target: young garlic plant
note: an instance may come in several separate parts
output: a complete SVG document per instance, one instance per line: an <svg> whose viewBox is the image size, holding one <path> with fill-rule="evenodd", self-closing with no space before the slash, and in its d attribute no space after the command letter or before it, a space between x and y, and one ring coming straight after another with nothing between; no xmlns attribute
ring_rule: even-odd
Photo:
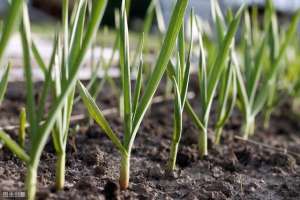
<svg viewBox="0 0 300 200"><path fill-rule="evenodd" d="M300 16L300 11L293 17L290 25L287 31L284 35L284 38L278 48L278 54L275 48L276 38L276 30L277 22L269 0L268 2L267 11L264 24L267 28L261 41L253 41L251 37L251 26L248 14L245 15L245 27L244 42L245 40L243 62L245 71L243 75L236 58L234 60L237 72L237 81L239 97L239 107L244 117L243 134L244 139L248 139L250 135L254 134L255 128L255 120L257 115L262 111L264 106L266 106L271 90L273 93L273 85L280 68L280 64L290 41L296 31L298 21ZM269 41L274 45L269 45L275 49L270 48L271 53L271 64L266 71L263 70L263 66L267 47ZM258 48L251 49L255 42L259 44ZM266 75L263 76L264 71Z"/></svg>
<svg viewBox="0 0 300 200"><path fill-rule="evenodd" d="M233 66L232 59L232 53L230 53L229 56L230 57L224 71L220 76L219 85L216 90L217 95L216 116L216 123L214 128L215 136L215 144L220 144L223 128L227 122L232 113L236 103L237 93L236 74ZM216 31L217 29L217 44L216 48L221 48L222 41L224 40L226 27L229 25L233 18L231 10L227 11L226 19L225 20L217 1L211 1L212 9L212 13L213 19L215 26ZM203 84L206 86L207 74L205 78L206 71L205 66L206 60L205 62L205 57L204 53L201 57L202 72L201 73L204 79ZM204 52L203 47L203 42L201 38L199 38L201 52ZM201 28L199 23L197 23L198 31L201 32ZM203 101L205 101L205 96L202 97ZM201 88L204 90L205 92L205 88Z"/></svg>
<svg viewBox="0 0 300 200"><path fill-rule="evenodd" d="M47 98L49 89L51 88L52 80L51 76L54 63L54 59L57 49L54 47L52 54L52 58L50 62L42 92L41 98L37 101L35 97L33 85L33 79L31 65L31 56L32 44L29 19L27 7L25 3L21 1L23 8L23 20L20 30L22 42L24 66L27 96L26 105L27 116L29 124L28 134L30 142L28 148L23 148L13 140L5 133L1 132L0 137L5 143L8 148L23 161L27 164L27 173L25 186L27 198L31 200L36 198L35 197L37 186L37 172L42 152L55 125L60 118L62 111L69 100L70 95L72 94L76 85L78 70L82 63L88 49L91 44L92 39L97 31L107 4L107 0L94 0L92 12L86 27L86 31L83 35L79 31L74 34L74 44L72 47L68 48L69 52L74 52L72 60L69 60L69 71L68 78L62 82L61 92L53 102L47 116L42 116L42 113L45 113L45 102ZM67 137L65 135L60 137L60 139ZM79 19L74 22L79 22ZM55 43L58 42L57 38Z"/></svg>
<svg viewBox="0 0 300 200"><path fill-rule="evenodd" d="M232 63L232 58L230 58L230 59L224 73L221 76L218 90L217 105L217 121L215 125L215 144L220 144L223 129L228 120L231 115L236 104L237 94L237 88L236 73L234 67L233 68L234 63Z"/></svg>
<svg viewBox="0 0 300 200"><path fill-rule="evenodd" d="M79 82L78 85L81 97L90 115L104 131L119 151L121 155L120 177L119 181L121 189L127 189L129 184L130 168L130 163L131 153L136 136L141 123L156 91L166 69L176 43L176 40L184 19L185 11L189 1L187 0L178 0L174 9L172 16L162 49L156 62L153 72L150 76L143 95L141 94L142 76L141 78L142 60L140 63L138 76L133 99L132 97L130 73L131 69L130 65L129 46L129 40L125 7L125 4L123 0L122 13L120 23L120 60L122 79L122 90L124 98L122 103L124 107L123 111L124 121L124 138L122 143L115 132L112 129L99 108L85 87Z"/></svg>
<svg viewBox="0 0 300 200"><path fill-rule="evenodd" d="M229 54L233 46L234 38L237 31L240 19L243 11L243 7L241 7L235 16L231 21L226 32L226 34L222 33L224 39L219 41L219 46L217 55L214 57L214 61L209 67L206 63L206 59L204 50L202 42L202 38L201 31L199 32L200 50L199 71L198 75L200 91L200 113L198 116L188 101L186 103L186 109L195 124L200 131L199 136L199 143L198 141L200 157L205 157L208 153L207 147L208 141L207 135L208 133L208 126L210 118L212 106L213 101L215 97L218 85L220 83L222 76L226 70L228 61L230 57ZM222 102L222 105L227 106L226 102ZM220 120L224 115L220 115ZM230 68L229 66L229 71L231 71Z"/></svg>
<svg viewBox="0 0 300 200"><path fill-rule="evenodd" d="M22 1L24 0L17 0L10 2L9 7L8 14L5 19L4 24L1 28L0 47L0 64L2 64L2 60L4 56L4 53L7 47L7 45L10 40L11 36L15 30L18 26L21 20L22 7L24 2ZM0 105L1 105L5 95L8 83L10 68L11 70L11 65L9 64L4 68L0 83ZM18 144L11 140L9 135L3 131L1 129L0 134L0 142L4 142L4 145L10 148L11 147L18 147ZM14 154L22 156L22 152L17 150Z"/></svg>
<svg viewBox="0 0 300 200"><path fill-rule="evenodd" d="M280 58L280 62L278 68L278 69L275 74L271 81L269 91L268 89L268 94L265 107L263 110L264 118L264 126L265 128L269 128L269 126L270 118L274 110L274 109L278 103L280 98L278 95L281 89L280 84L282 84L282 75L288 66L290 67L284 58L285 54L286 56L287 49L291 42L294 38L295 35L292 35L288 45L284 51L284 49L282 50L283 54L284 55ZM277 16L272 1L268 0L269 9L271 13L271 26L268 31L269 37L268 46L269 58L270 56L269 62L268 62L266 71L268 72L268 70L272 68L271 66L276 65L277 56L279 56L280 50L280 44L282 44L284 37L280 37L281 33L280 30L284 30L284 28L279 28Z"/></svg>
<svg viewBox="0 0 300 200"><path fill-rule="evenodd" d="M174 96L174 112L173 119L174 125L172 139L171 143L170 155L169 160L167 166L167 170L171 171L176 168L176 162L178 150L179 145L182 133L183 113L187 96L189 82L190 76L191 58L193 43L193 36L191 37L188 52L188 57L185 56L186 51L185 44L185 40L184 25L183 25L179 34L178 39L178 53L177 60L176 64L170 64L168 68L168 75L171 80L173 84ZM194 14L192 10L190 17L191 32L193 32L193 24Z"/></svg>
<svg viewBox="0 0 300 200"><path fill-rule="evenodd" d="M63 3L63 48L59 48L56 56L57 60L54 64L54 79L52 84L54 89L53 94L53 99L56 100L60 96L65 83L65 82L69 81L69 76L71 69L72 64L77 56L79 48L82 44L86 18L87 2L86 0L81 0L76 2L76 8L72 16L74 16L73 21L69 22L69 0L64 0ZM70 119L72 111L73 105L74 95L76 86L74 86L73 90L67 98L59 114L52 132L52 138L57 157L56 166L56 189L60 190L64 188L65 176L66 148L68 137L70 123ZM70 33L69 30L70 25L72 27Z"/></svg>

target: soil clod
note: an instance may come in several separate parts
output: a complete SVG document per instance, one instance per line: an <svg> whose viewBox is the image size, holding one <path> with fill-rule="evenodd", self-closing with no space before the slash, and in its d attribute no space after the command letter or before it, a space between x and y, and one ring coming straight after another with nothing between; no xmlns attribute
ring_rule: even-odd
<svg viewBox="0 0 300 200"><path fill-rule="evenodd" d="M120 198L120 191L119 184L118 184L114 182L109 180L106 184L104 188L104 194L106 199L109 200L119 200Z"/></svg>

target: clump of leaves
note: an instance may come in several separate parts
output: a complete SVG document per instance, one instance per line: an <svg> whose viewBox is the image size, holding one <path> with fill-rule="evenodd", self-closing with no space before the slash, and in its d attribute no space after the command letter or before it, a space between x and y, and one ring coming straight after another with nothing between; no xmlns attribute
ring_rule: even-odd
<svg viewBox="0 0 300 200"><path fill-rule="evenodd" d="M173 86L175 103L174 104L174 115L173 119L174 123L173 133L169 161L167 167L167 169L171 171L175 169L178 149L182 133L183 113L186 100L187 96L190 75L191 59L193 39L191 37L188 52L188 57L185 56L186 51L185 46L185 39L184 26L182 26L178 39L178 52L177 61L175 65L169 65L168 71L170 79L172 80ZM190 21L191 28L193 33L193 24L194 14L195 13L191 12Z"/></svg>
<svg viewBox="0 0 300 200"><path fill-rule="evenodd" d="M271 1L268 1L266 14L264 24L266 29L262 38L252 37L251 26L249 16L246 12L245 18L244 37L244 53L243 60L244 68L239 67L238 59L234 55L234 60L237 72L237 81L239 97L239 107L244 117L243 136L246 140L251 135L253 135L255 130L255 120L257 115L264 110L264 106L269 107L273 102L276 89L279 86L276 83L280 70L281 63L289 43L296 31L298 22L300 17L300 12L298 12L293 17L287 31L284 35L284 39L279 43L277 22ZM269 44L270 57L266 56L266 51ZM264 63L270 63L266 69L264 69ZM257 44L258 44L258 48L251 48ZM268 115L271 110L267 109ZM242 70L242 69L244 69L244 74Z"/></svg>
<svg viewBox="0 0 300 200"><path fill-rule="evenodd" d="M125 1L123 1L121 18L120 23L120 59L123 97L121 103L123 107L121 115L123 116L124 128L124 135L122 143L115 132L112 129L99 108L85 87L80 82L78 85L82 99L90 115L104 131L119 151L121 155L120 179L119 180L121 188L124 189L128 188L129 183L130 165L131 152L138 130L147 110L158 87L160 81L166 69L176 43L176 40L184 19L184 14L189 1L187 0L178 0L174 9L170 24L160 53L155 65L153 72L150 76L143 95L141 94L142 76L142 59L140 59L139 71L136 85L133 97L132 95L131 82L131 68L129 52L129 38L127 24L127 17L125 9Z"/></svg>
<svg viewBox="0 0 300 200"><path fill-rule="evenodd" d="M234 73L231 66L226 64L231 60L230 52L233 46L234 38L237 31L241 16L243 11L243 7L242 6L235 16L230 21L227 31L221 29L219 25L216 26L220 28L218 31L219 32L218 37L218 51L213 61L211 65L207 64L206 59L206 55L204 51L201 32L200 30L199 32L200 50L198 75L200 91L200 111L199 116L195 111L188 101L186 104L186 109L195 124L200 131L199 136L199 152L201 157L206 156L208 153L207 147L208 143L207 135L208 133L208 126L210 118L213 100L214 100L219 84L223 79L227 79L226 82L230 83L230 80ZM219 124L216 125L222 128L223 123L228 117L231 110L227 108L229 104L227 102L228 98L226 96L230 91L226 89L221 87L221 91L224 93L220 97L220 106ZM217 18L216 23L218 23L219 18Z"/></svg>
<svg viewBox="0 0 300 200"><path fill-rule="evenodd" d="M26 103L26 113L29 123L28 134L30 142L28 147L24 148L13 140L4 132L0 132L0 138L4 141L6 146L27 165L26 188L26 194L28 199L35 199L37 183L37 171L42 153L50 134L54 129L54 125L61 125L68 126L69 107L71 106L70 100L76 84L78 71L94 36L97 31L107 4L107 0L96 0L92 1L93 5L91 15L87 22L86 31L83 33L83 18L82 9L77 10L78 17L72 25L72 29L71 45L67 46L69 37L66 37L66 31L63 40L64 43L64 61L59 69L63 70L64 75L61 83L60 93L57 93L53 103L47 116L43 116L42 113L45 113L45 102L48 96L48 92L52 85L52 78L51 76L53 68L59 40L56 37L49 68L44 68L45 80L41 94L41 98L37 101L35 98L31 65L31 59L32 41L27 7L25 2L16 0L11 4L20 3L23 8L23 18L20 30L23 50L23 56L27 96ZM67 136L67 129L63 128L59 133L64 134L57 137L63 146ZM59 179L64 178L64 161L59 167L57 175ZM54 83L61 81L60 76L55 76ZM66 114L67 118L61 118L62 113ZM65 23L65 31L70 27ZM60 150L65 152L65 147ZM59 184L63 183L60 179ZM58 91L57 86L55 91ZM66 0L62 3L68 2ZM68 53L65 52L67 49Z"/></svg>

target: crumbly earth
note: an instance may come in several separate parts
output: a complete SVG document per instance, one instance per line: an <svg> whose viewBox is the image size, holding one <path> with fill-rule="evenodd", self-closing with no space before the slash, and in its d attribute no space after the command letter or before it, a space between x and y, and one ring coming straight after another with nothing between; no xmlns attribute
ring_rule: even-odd
<svg viewBox="0 0 300 200"><path fill-rule="evenodd" d="M229 199L242 200L246 199L261 200L295 200L300 199L300 137L299 132L300 124L291 116L291 112L288 106L282 106L273 116L270 128L264 131L258 119L256 135L249 141L243 141L236 137L240 134L241 118L237 111L224 131L224 135L220 146L213 145L213 132L209 131L209 156L199 159L197 148L197 139L198 131L187 116L184 117L183 132L177 163L178 169L173 173L166 173L164 169L169 155L170 140L172 132L172 102L166 102L153 105L151 111L147 115L139 131L132 154L130 188L125 191L120 191L118 184L118 178L120 155L97 125L87 126L88 120L74 123L81 126L79 130L72 129L67 148L66 179L66 188L62 191L55 191L53 185L55 178L54 173L56 157L50 140L47 145L40 164L38 181L39 185L38 199L128 199L186 199L190 200L199 199L209 199L218 200ZM0 191L24 191L24 182L26 171L25 165L13 155L4 147L0 147ZM18 89L11 86L6 99L1 107L0 126L17 123L17 115L24 101L24 93ZM116 105L117 101L108 89L100 95L99 103L103 109ZM110 115L108 118L114 128L121 136L122 130L122 123L117 115ZM74 113L84 113L84 107L80 104L75 107ZM15 138L17 131L8 131ZM286 149L285 153L279 149Z"/></svg>

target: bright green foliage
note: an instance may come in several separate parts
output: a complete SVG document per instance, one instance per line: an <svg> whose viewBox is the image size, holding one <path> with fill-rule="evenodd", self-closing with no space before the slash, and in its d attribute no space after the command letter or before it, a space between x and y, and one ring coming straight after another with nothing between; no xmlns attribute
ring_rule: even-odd
<svg viewBox="0 0 300 200"><path fill-rule="evenodd" d="M184 26L182 26L178 39L178 52L177 61L175 65L173 64L169 65L168 73L171 80L173 84L174 92L174 97L175 101L174 106L174 124L172 140L169 162L168 161L167 169L171 171L175 169L178 149L182 133L183 113L186 100L187 96L190 73L193 38L193 36L190 40L187 59L185 59L185 52L186 54L185 45L185 41ZM191 28L191 32L193 32L193 24L194 14L195 13L191 12L190 21Z"/></svg>
<svg viewBox="0 0 300 200"><path fill-rule="evenodd" d="M19 135L19 144L24 150L25 146L26 130L26 112L25 108L22 108L21 111L19 118L20 125L19 130L18 137Z"/></svg>
<svg viewBox="0 0 300 200"><path fill-rule="evenodd" d="M268 2L270 13L271 23L269 29L267 30L269 35L268 45L269 55L269 61L267 66L269 66L266 71L267 74L271 69L272 71L273 66L279 65L273 77L270 81L270 86L268 90L268 93L265 107L263 111L264 113L264 127L268 129L271 115L280 98L277 94L279 93L280 87L282 76L281 76L285 69L289 67L285 61L284 63L284 58L286 54L287 49L295 35L298 35L293 33L295 30L290 29L287 33L283 33L283 37L280 37L280 30L284 29L279 27L277 17L271 1L269 0ZM296 27L299 21L299 18L297 21L291 22L291 25ZM297 12L296 15L300 15ZM294 26L292 23L296 23Z"/></svg>
<svg viewBox="0 0 300 200"><path fill-rule="evenodd" d="M0 106L2 102L7 88L8 82L8 78L11 66L10 63L6 68L3 75L2 75L0 83Z"/></svg>
<svg viewBox="0 0 300 200"><path fill-rule="evenodd" d="M233 66L232 59L230 59L228 63L228 65L225 71L222 75L220 79L220 84L218 92L218 96L217 103L218 103L216 113L217 111L217 121L215 127L215 143L218 144L220 143L223 128L226 123L231 115L236 104L237 92L237 87L236 74L235 70Z"/></svg>
<svg viewBox="0 0 300 200"><path fill-rule="evenodd" d="M63 53L60 55L58 49L60 40L56 37L51 60L48 67L43 88L41 97L38 101L34 98L35 96L33 85L33 79L31 69L31 56L32 44L30 26L27 7L23 3L23 22L20 29L22 42L25 75L27 96L26 104L26 108L29 125L28 135L30 140L30 147L28 153L19 145L10 139L5 133L1 132L0 136L5 142L6 146L27 164L26 191L27 199L35 199L37 176L37 170L42 152L45 146L51 132L55 126L62 124L68 126L73 97L74 90L77 79L77 73L85 55L97 30L100 23L107 4L107 0L94 0L93 5L92 12L86 26L84 26L86 31L83 34L84 16L81 6L77 11L75 19L71 27L70 44L69 41L69 25L64 23ZM57 83L61 80L60 93L56 93L56 97L47 116L42 116L41 113L45 113L45 103L48 95L48 91L52 88L52 81ZM51 77L52 70L61 70L62 77L55 76L53 81ZM62 143L66 141L66 131L57 137ZM63 63L55 63L56 56L62 55ZM63 163L58 169L64 169L64 161L61 159L60 163ZM66 11L67 1L64 1L64 7ZM65 23L68 17L64 15ZM35 51L35 57L39 54ZM55 91L58 91L58 87L55 87ZM62 130L67 130L64 126ZM85 0L80 1L84 4Z"/></svg>
<svg viewBox="0 0 300 200"><path fill-rule="evenodd" d="M239 23L243 10L243 6L237 13L235 17L231 20L226 32L219 22L222 18L218 15L216 15L215 18L217 28L220 32L218 35L219 39L218 48L218 52L213 61L211 65L207 65L202 39L201 31L199 31L200 50L198 75L200 91L200 102L201 104L199 117L195 112L189 102L187 102L186 109L189 114L196 125L200 131L199 136L199 152L201 157L208 155L207 146L207 138L208 124L210 119L212 104L216 94L219 84L221 83L221 90L224 94L221 95L219 104L220 106L220 113L218 117L217 129L223 126L229 115L225 112L231 112L234 101L232 103L228 102L229 97L225 97L229 94L230 88L226 89L222 87L224 85L221 81L226 78L233 78L234 74L234 70L231 69L231 64L228 65L231 50L233 46L234 38L236 32L238 28Z"/></svg>
<svg viewBox="0 0 300 200"><path fill-rule="evenodd" d="M18 25L20 21L21 14L22 12L23 0L16 0L12 2L11 2L7 18L6 19L1 31L0 50L0 63L1 63L3 56L10 38L13 33L14 30ZM14 149L15 156L16 154L22 160L26 162L30 159L28 156L21 147L8 136L5 132L1 131L0 132L0 138L8 148L13 149ZM9 64L5 70L0 82L0 103L1 105L7 87L8 81L9 72L11 68Z"/></svg>
<svg viewBox="0 0 300 200"><path fill-rule="evenodd" d="M3 56L6 49L11 36L12 35L14 30L18 25L20 21L21 14L22 12L23 0L16 0L10 3L10 7L8 13L8 15L5 20L4 25L1 29L0 48L0 63L2 62ZM5 132L1 131L0 132L0 138L8 148L12 148L15 149L14 153L21 158L25 162L29 160L28 156L19 145L10 138ZM8 82L9 72L11 67L10 63L5 69L0 82L0 104L1 104L5 94Z"/></svg>
<svg viewBox="0 0 300 200"><path fill-rule="evenodd" d="M141 59L139 67L139 73L134 93L134 104L132 104L131 77L130 68L129 43L129 39L127 27L127 17L123 0L122 13L120 23L120 60L122 79L122 89L123 97L122 101L123 107L121 116L124 116L124 141L122 142L118 139L117 135L110 127L108 122L104 117L101 111L97 106L95 102L84 86L80 82L78 85L82 99L89 112L90 116L97 122L120 152L122 157L120 171L120 185L122 189L128 188L129 180L130 160L132 147L140 125L156 91L159 83L165 71L175 46L177 37L183 22L185 11L188 4L188 0L179 0L174 9L170 24L167 32L163 46L158 58L152 74L149 79L143 95L141 95L141 87L142 77L141 79L142 64Z"/></svg>
<svg viewBox="0 0 300 200"><path fill-rule="evenodd" d="M237 58L234 59L237 72L237 82L239 93L239 107L244 117L243 135L246 140L250 135L254 134L255 128L255 117L262 111L264 106L272 106L276 89L278 87L276 81L280 71L280 64L290 41L296 31L296 29L300 16L300 12L297 12L293 18L287 31L284 35L284 39L279 44L278 40L278 27L276 18L270 0L268 5L264 23L266 29L262 38L261 41L253 41L249 16L246 12L245 18L244 37L244 54L243 59L244 69L244 75L240 69ZM263 66L267 62L269 64L265 71ZM270 52L268 57L266 53L268 46ZM266 115L270 115L270 110L268 110ZM250 48L254 46L257 48Z"/></svg>

